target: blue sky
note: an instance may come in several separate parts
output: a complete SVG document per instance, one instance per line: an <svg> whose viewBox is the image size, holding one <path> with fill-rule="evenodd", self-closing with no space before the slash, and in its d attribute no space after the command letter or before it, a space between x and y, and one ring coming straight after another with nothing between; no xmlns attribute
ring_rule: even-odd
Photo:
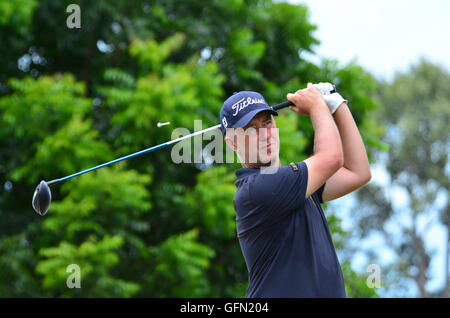
<svg viewBox="0 0 450 318"><path fill-rule="evenodd" d="M406 70L410 64L415 62L422 56L450 70L450 1L444 0L413 1L399 0L342 0L338 1L324 0L300 0L289 2L306 4L310 9L310 19L318 28L314 35L322 42L316 49L316 53L322 57L335 58L344 63L356 58L359 64L379 78L390 79L396 70L401 71Z"/></svg>
<svg viewBox="0 0 450 318"><path fill-rule="evenodd" d="M424 57L450 71L450 1L442 0L415 1L397 0L299 0L288 2L308 5L310 15L310 21L319 27L314 36L322 43L315 48L316 55L307 55L302 57L318 63L321 57L333 58L344 64L354 60L379 79L391 80L397 71L407 71L410 65L418 62L419 58ZM435 223L424 235L428 249L436 251L431 263L431 279L427 285L432 291L444 284L445 243L447 233L444 228ZM352 223L349 213L354 210L354 196L352 194L332 202L330 207L344 219L344 227L351 231ZM372 181L389 188L389 179L382 162L372 167ZM401 211L406 205L408 197L394 189L389 189L396 197L397 209ZM353 266L363 272L367 261L360 255L355 255ZM366 242L366 246L380 247L381 241L373 237L371 242ZM381 258L390 259L389 251L381 251ZM416 295L414 283L409 294L412 296ZM403 221L407 222L406 216Z"/></svg>

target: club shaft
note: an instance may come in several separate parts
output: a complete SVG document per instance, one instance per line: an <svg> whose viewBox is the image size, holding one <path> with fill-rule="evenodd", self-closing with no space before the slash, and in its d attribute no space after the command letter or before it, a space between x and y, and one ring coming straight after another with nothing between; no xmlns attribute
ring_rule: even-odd
<svg viewBox="0 0 450 318"><path fill-rule="evenodd" d="M67 180L74 177L108 166L118 162L138 156L159 149L163 148L176 143L205 133L221 127L219 123L218 125L199 131L193 133L161 144L157 145L123 157L110 161L88 169L81 171L65 177L47 182L48 185L56 184Z"/></svg>
<svg viewBox="0 0 450 318"><path fill-rule="evenodd" d="M218 125L199 131L193 133L170 141L165 143L160 144L140 151L117 159L113 160L91 168L73 174L59 179L52 180L46 183L49 185L56 184L72 178L101 168L128 159L159 149L163 148L176 143L205 133L221 127L219 123ZM293 105L293 102L287 101L282 103L272 106L272 109L277 110L288 107ZM335 85L334 89L331 93L337 92Z"/></svg>

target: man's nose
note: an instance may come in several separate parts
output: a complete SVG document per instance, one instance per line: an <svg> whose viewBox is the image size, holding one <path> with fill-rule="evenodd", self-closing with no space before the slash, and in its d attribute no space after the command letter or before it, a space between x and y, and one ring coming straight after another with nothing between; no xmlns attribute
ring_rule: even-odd
<svg viewBox="0 0 450 318"><path fill-rule="evenodd" d="M271 139L272 131L271 133L271 128L265 127L263 127L259 129L259 137L261 140L262 141L269 141Z"/></svg>
<svg viewBox="0 0 450 318"><path fill-rule="evenodd" d="M266 128L267 140L270 140L271 139L272 129L273 128Z"/></svg>

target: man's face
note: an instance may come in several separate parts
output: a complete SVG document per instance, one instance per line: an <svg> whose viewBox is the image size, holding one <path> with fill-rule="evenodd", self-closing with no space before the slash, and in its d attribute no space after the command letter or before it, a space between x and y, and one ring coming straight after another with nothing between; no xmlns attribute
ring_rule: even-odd
<svg viewBox="0 0 450 318"><path fill-rule="evenodd" d="M227 144L235 150L244 166L254 168L265 166L279 165L279 153L280 145L278 132L275 121L269 111L263 111L256 115L247 126L242 129L234 129L233 143L228 135L226 138Z"/></svg>

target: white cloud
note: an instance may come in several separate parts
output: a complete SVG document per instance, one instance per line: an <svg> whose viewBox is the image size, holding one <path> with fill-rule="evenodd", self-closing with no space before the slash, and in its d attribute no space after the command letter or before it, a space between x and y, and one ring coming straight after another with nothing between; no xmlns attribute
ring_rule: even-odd
<svg viewBox="0 0 450 318"><path fill-rule="evenodd" d="M376 76L387 79L391 79L396 70L405 71L412 64L417 62L420 57L425 57L450 70L450 43L448 36L450 29L450 1L442 0L417 1L397 0L393 1L387 0L342 0L338 2L328 0L301 0L289 2L305 4L309 7L311 21L319 27L315 35L322 43L315 50L320 56L337 59L345 64L355 58L364 67Z"/></svg>

